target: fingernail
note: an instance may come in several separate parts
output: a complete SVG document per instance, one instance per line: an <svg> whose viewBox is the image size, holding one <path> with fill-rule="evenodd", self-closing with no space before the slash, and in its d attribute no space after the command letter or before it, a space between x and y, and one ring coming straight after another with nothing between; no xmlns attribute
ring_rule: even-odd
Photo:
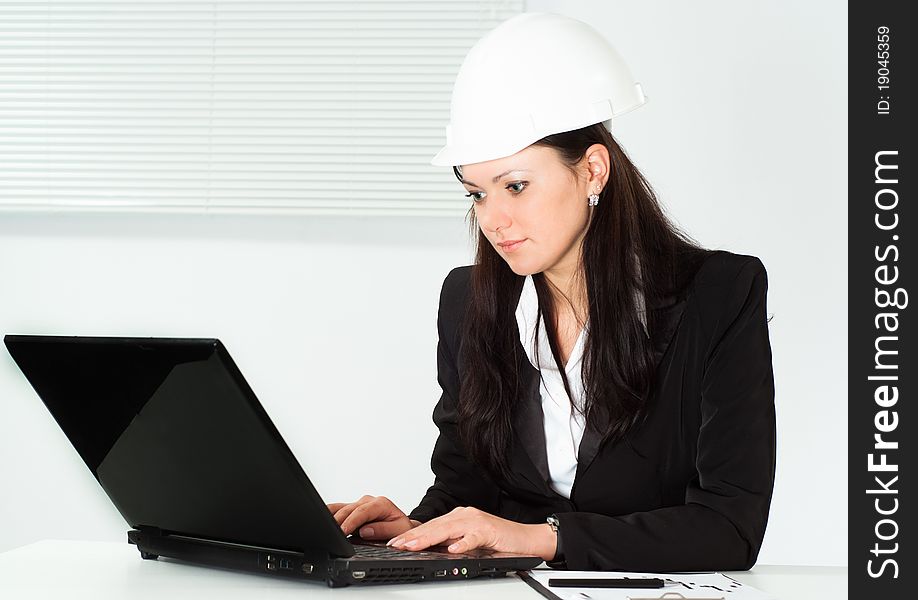
<svg viewBox="0 0 918 600"><path fill-rule="evenodd" d="M416 544L417 546L417 540L411 540L404 545L407 547L414 547Z"/></svg>
<svg viewBox="0 0 918 600"><path fill-rule="evenodd" d="M449 546L448 545L448 550L450 551L454 551L458 549L458 543L457 543Z"/></svg>
<svg viewBox="0 0 918 600"><path fill-rule="evenodd" d="M394 540L390 540L390 542L386 544L389 546L396 546L401 544L403 540L401 539L403 538L398 538Z"/></svg>
<svg viewBox="0 0 918 600"><path fill-rule="evenodd" d="M360 535L363 537L369 537L374 535L374 529L369 527L367 527L360 530Z"/></svg>

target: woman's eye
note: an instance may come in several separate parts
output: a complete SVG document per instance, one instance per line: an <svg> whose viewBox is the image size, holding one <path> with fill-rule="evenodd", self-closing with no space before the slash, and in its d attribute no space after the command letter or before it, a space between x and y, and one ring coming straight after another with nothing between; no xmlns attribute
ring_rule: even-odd
<svg viewBox="0 0 918 600"><path fill-rule="evenodd" d="M521 181L508 184L506 188L516 195L520 194L529 183L525 181ZM472 198L473 201L477 203L483 199L483 192L472 192L465 195L467 197Z"/></svg>

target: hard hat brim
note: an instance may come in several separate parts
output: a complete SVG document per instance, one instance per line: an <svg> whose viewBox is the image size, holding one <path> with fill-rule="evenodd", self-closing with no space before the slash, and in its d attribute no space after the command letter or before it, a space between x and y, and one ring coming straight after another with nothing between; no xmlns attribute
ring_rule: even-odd
<svg viewBox="0 0 918 600"><path fill-rule="evenodd" d="M511 156L543 138L555 134L578 129L597 123L603 123L608 131L612 132L614 119L628 113L644 105L647 100L641 89L640 84L636 82L637 95L634 103L620 110L616 110L607 118L598 117L594 112L592 118L588 118L586 123L575 121L566 125L555 125L539 131L535 131L527 138L518 139L516 143L512 145L506 144L502 146L474 144L446 144L437 153L429 163L434 166L451 167L479 163Z"/></svg>

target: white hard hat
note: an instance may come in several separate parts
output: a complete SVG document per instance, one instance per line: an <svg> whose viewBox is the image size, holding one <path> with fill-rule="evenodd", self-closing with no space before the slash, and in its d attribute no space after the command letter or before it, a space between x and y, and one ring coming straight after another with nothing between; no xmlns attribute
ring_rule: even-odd
<svg viewBox="0 0 918 600"><path fill-rule="evenodd" d="M450 121L446 128L446 144L430 162L436 166L456 166L486 161L512 155L547 135L573 130L601 122L611 131L613 118L641 106L646 100L641 87L613 46L590 25L572 18L550 13L530 12L517 15L503 22L479 40L468 53L458 73L452 92Z"/></svg>

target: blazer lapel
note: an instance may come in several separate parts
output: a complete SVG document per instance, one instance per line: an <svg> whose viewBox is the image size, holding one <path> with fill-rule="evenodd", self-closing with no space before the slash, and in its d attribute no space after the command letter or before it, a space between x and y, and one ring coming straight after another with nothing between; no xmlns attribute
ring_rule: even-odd
<svg viewBox="0 0 918 600"><path fill-rule="evenodd" d="M648 326L653 356L654 372L658 368L666 352L681 321L687 299L683 298L678 300L671 296L665 298L654 307L648 307ZM585 427L584 432L578 452L578 464L575 480L588 468L598 453L601 443L602 434L591 426L588 421Z"/></svg>
<svg viewBox="0 0 918 600"><path fill-rule="evenodd" d="M538 370L533 366L520 341L517 345L517 367L521 376L520 381L523 388L521 403L514 412L513 420L514 436L518 442L514 448L521 448L524 452L516 457L515 464L523 467L518 471L540 490L548 489L549 474L540 391L540 375ZM514 324L519 339L519 328Z"/></svg>

